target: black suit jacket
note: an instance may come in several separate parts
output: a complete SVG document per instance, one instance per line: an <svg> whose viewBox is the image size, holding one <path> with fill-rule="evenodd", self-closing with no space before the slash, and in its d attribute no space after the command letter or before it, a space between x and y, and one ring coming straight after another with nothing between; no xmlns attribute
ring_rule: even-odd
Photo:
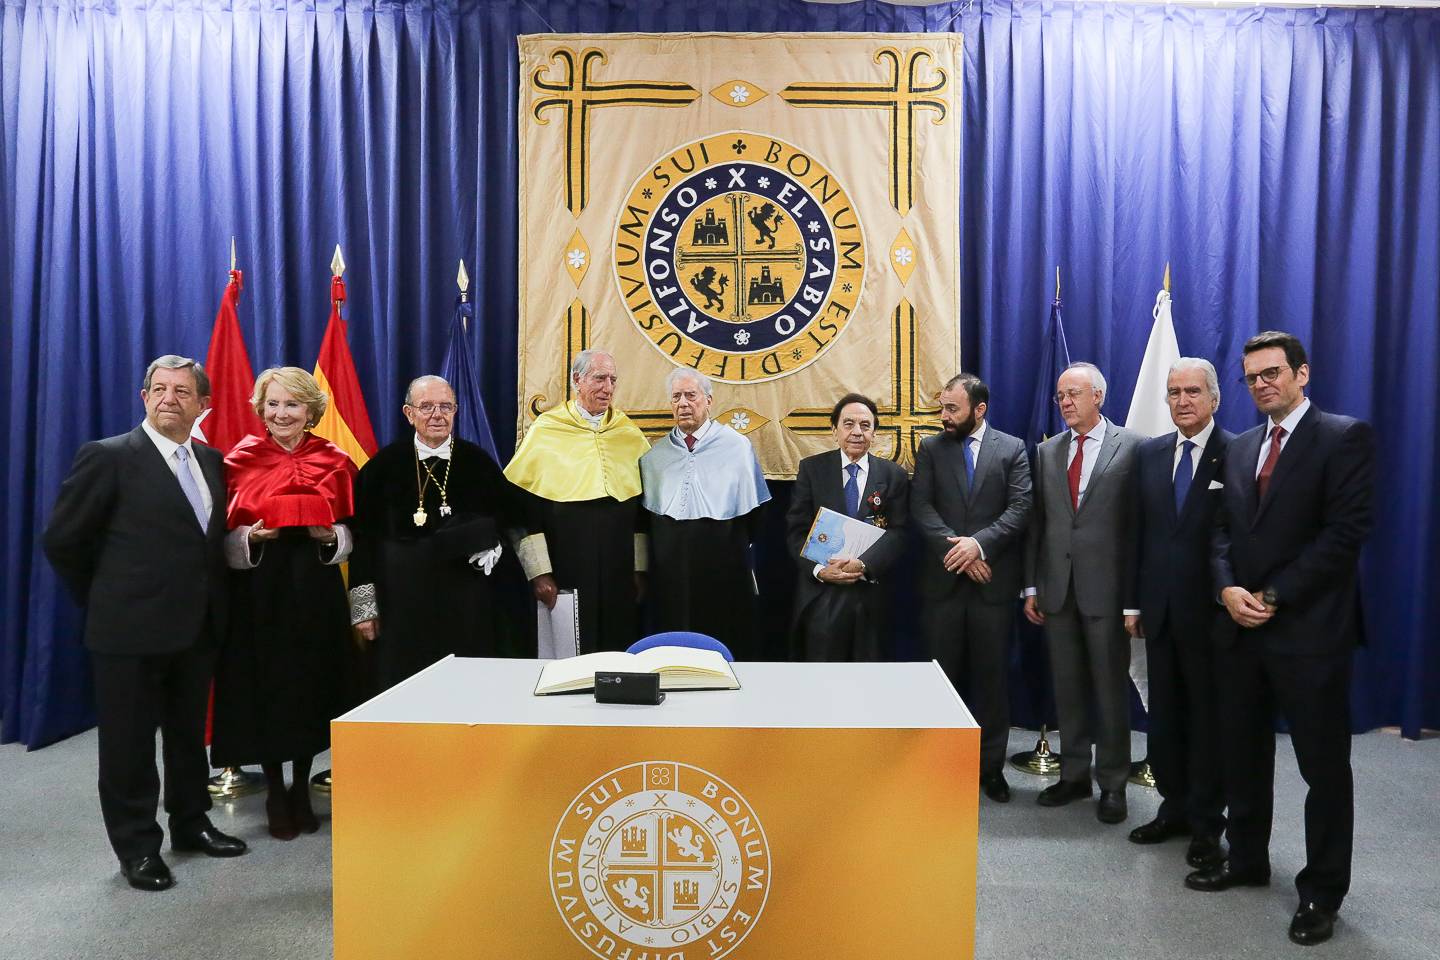
<svg viewBox="0 0 1440 960"><path fill-rule="evenodd" d="M95 652L118 654L166 654L223 637L226 624L228 591L223 541L226 530L226 493L221 455L203 444L191 444L214 503L207 530L202 531L175 475L141 426L129 433L87 443L79 451L54 505L43 539L47 557L86 612L84 644Z"/></svg>
<svg viewBox="0 0 1440 960"><path fill-rule="evenodd" d="M1368 423L1324 412L1312 404L1282 448L1264 500L1259 499L1255 477L1260 447L1270 427L1268 422L1238 436L1229 447L1223 471L1225 488L1212 539L1212 567L1215 593L1234 585L1250 590L1274 589L1278 598L1276 615L1262 627L1243 632L1263 642L1268 652L1299 655L1343 653L1362 639L1357 568L1360 549L1373 525L1374 432ZM1243 631L1227 616L1221 642L1232 642Z"/></svg>
<svg viewBox="0 0 1440 960"><path fill-rule="evenodd" d="M1022 441L988 425L976 455L974 490L968 486L962 445L941 434L924 439L917 452L914 482L914 514L926 547L921 576L922 591L929 596L943 596L962 588L968 577L947 572L941 561L952 546L948 537L971 536L980 544L993 576L988 584L975 584L984 603L1013 602L1022 588L1024 542L1022 537L1032 512L1032 493L1029 461Z"/></svg>
<svg viewBox="0 0 1440 960"><path fill-rule="evenodd" d="M843 454L838 449L803 459L800 463L787 516L787 542L799 568L795 613L797 619L808 604L824 590L833 588L816 580L813 574L815 564L800 555L817 512L821 506L845 514L846 506L841 475ZM867 569L866 580L881 584L904 553L904 529L908 518L909 480L903 468L894 463L870 454L866 481L862 494L862 518L870 522L883 517L886 533L860 557ZM878 492L881 502L878 511L869 505ZM832 589L856 589L846 586Z"/></svg>
<svg viewBox="0 0 1440 960"><path fill-rule="evenodd" d="M1234 436L1216 424L1201 455L1184 503L1178 514L1175 506L1173 477L1178 430L1143 442L1138 453L1138 479L1140 508L1137 526L1136 600L1147 635L1156 636L1170 623L1204 624L1207 630L1216 613L1215 592L1211 586L1210 543L1215 517L1224 489L1210 489L1220 478L1226 452Z"/></svg>

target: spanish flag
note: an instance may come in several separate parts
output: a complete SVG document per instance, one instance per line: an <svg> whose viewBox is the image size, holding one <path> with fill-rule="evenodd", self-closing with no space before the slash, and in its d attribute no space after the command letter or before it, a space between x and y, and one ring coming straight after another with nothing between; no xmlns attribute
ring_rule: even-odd
<svg viewBox="0 0 1440 960"><path fill-rule="evenodd" d="M346 297L342 277L344 266L338 245L332 262L331 301L332 307L314 372L317 383L330 399L326 412L312 432L316 435L329 440L346 452L358 467L362 467L379 449L366 408L351 352L348 346L346 324L339 310Z"/></svg>

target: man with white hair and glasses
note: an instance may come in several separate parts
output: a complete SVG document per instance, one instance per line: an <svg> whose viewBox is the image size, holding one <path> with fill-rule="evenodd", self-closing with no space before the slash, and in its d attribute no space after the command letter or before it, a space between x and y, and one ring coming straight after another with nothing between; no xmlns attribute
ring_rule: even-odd
<svg viewBox="0 0 1440 960"><path fill-rule="evenodd" d="M1071 363L1059 376L1055 400L1069 429L1039 445L1033 472L1034 511L1027 534L1025 612L1029 621L1045 627L1062 744L1060 781L1042 791L1037 799L1041 806L1060 806L1092 795L1091 750L1094 745L1094 775L1101 789L1097 817L1103 823L1121 823L1127 816L1125 791L1130 765L1129 681L1130 649L1121 618L1139 612L1123 606L1131 585L1136 511L1136 456L1142 437L1106 419L1101 413L1107 390L1102 372L1091 363Z"/></svg>
<svg viewBox="0 0 1440 960"><path fill-rule="evenodd" d="M1166 400L1176 431L1143 441L1139 451L1139 511L1135 596L1142 615L1126 617L1126 627L1133 637L1145 637L1149 678L1149 757L1162 800L1155 819L1130 831L1130 842L1155 845L1173 837L1190 836L1186 862L1196 868L1217 864L1221 858L1219 837L1224 825L1219 755L1213 649L1216 620L1222 613L1215 602L1209 565L1211 531L1224 487L1219 478L1232 436L1213 420L1221 398L1214 365L1202 358L1178 358L1168 373Z"/></svg>

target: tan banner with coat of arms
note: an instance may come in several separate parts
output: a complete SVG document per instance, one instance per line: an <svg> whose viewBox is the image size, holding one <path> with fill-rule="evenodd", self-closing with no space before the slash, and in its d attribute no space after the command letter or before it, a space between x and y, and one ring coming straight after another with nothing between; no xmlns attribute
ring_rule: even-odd
<svg viewBox="0 0 1440 960"><path fill-rule="evenodd" d="M615 355L620 381L616 401L652 438L672 426L664 379L675 366L694 367L715 382L713 417L750 436L768 477L793 479L800 458L833 447L828 414L836 399L853 390L875 399L881 413L875 452L912 467L915 446L938 427L937 391L959 368L959 174L961 39L957 34L546 34L520 37L519 145L520 149L520 435L540 412L571 397L568 365L581 348L602 348Z"/></svg>

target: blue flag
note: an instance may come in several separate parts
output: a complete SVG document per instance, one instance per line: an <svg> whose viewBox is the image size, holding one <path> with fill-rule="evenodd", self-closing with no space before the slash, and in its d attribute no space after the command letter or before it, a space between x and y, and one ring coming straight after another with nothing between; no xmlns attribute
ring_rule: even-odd
<svg viewBox="0 0 1440 960"><path fill-rule="evenodd" d="M1028 447L1033 448L1045 439L1066 429L1058 407L1053 398L1059 376L1070 363L1070 359L1061 316L1061 302L1058 293L1052 304L1047 330L1043 341L1039 366L1040 379L1025 438Z"/></svg>
<svg viewBox="0 0 1440 960"><path fill-rule="evenodd" d="M457 300L450 339L442 365L441 376L450 383L455 393L458 406L455 428L456 435L480 446L498 463L497 452L482 400L478 372L469 348L468 325L474 319L474 306L463 293Z"/></svg>

